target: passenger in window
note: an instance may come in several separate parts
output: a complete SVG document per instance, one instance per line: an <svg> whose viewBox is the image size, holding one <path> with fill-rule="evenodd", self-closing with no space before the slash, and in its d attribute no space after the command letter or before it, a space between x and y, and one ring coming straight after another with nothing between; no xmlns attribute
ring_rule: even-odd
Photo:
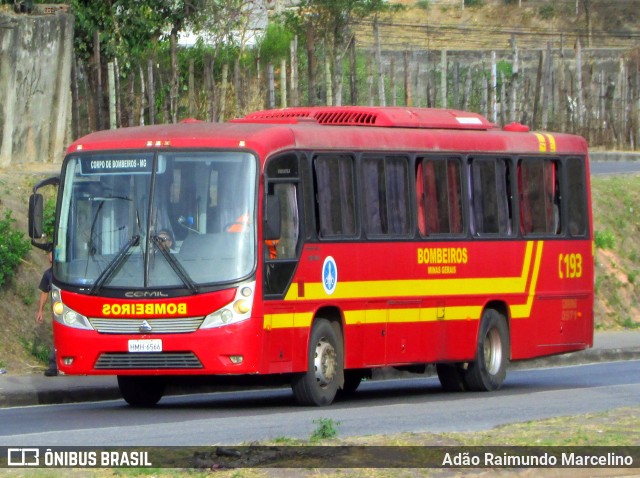
<svg viewBox="0 0 640 478"><path fill-rule="evenodd" d="M249 230L250 222L250 218L248 213L244 213L237 217L226 229L227 232L235 232L233 233L245 232Z"/></svg>
<svg viewBox="0 0 640 478"><path fill-rule="evenodd" d="M278 254L277 247L279 243L279 239L275 239L273 240L265 240L265 246L268 253L268 259L273 260L278 258Z"/></svg>

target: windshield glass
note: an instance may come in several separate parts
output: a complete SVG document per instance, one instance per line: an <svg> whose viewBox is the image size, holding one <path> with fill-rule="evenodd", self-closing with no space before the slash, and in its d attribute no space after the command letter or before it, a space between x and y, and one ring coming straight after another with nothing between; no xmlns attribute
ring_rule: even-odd
<svg viewBox="0 0 640 478"><path fill-rule="evenodd" d="M94 294L103 288L178 287L197 291L199 285L233 281L252 273L255 261L255 218L256 160L251 154L232 152L182 152L162 153L144 152L123 154L94 154L74 155L66 164L54 259L54 271L57 279L68 284L89 287Z"/></svg>

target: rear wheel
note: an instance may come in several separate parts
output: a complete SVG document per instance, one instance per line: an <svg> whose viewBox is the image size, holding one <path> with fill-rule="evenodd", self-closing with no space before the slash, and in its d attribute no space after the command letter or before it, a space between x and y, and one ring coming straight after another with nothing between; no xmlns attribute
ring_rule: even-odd
<svg viewBox="0 0 640 478"><path fill-rule="evenodd" d="M139 407L150 407L156 405L162 397L164 393L166 382L162 377L148 376L117 376L118 384L122 396L129 405Z"/></svg>
<svg viewBox="0 0 640 478"><path fill-rule="evenodd" d="M311 333L309 344L307 367L307 371L295 377L292 382L292 388L296 401L303 405L323 406L331 404L336 395L338 388L344 377L342 341L338 326L325 319L319 319L314 323Z"/></svg>
<svg viewBox="0 0 640 478"><path fill-rule="evenodd" d="M487 309L482 316L476 352L475 361L470 363L464 377L465 383L468 389L474 391L493 391L501 388L505 379L510 356L509 333L505 317L495 310Z"/></svg>

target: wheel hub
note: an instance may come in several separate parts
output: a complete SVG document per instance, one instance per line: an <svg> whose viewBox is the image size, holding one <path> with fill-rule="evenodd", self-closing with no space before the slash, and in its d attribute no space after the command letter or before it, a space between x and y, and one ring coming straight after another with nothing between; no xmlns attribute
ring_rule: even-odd
<svg viewBox="0 0 640 478"><path fill-rule="evenodd" d="M489 374L494 375L498 373L502 362L502 345L499 332L496 328L492 328L486 335L484 343L484 359L487 371Z"/></svg>
<svg viewBox="0 0 640 478"><path fill-rule="evenodd" d="M325 339L321 339L316 345L314 361L315 376L318 383L321 387L325 387L333 381L336 375L337 365L336 351L332 345Z"/></svg>

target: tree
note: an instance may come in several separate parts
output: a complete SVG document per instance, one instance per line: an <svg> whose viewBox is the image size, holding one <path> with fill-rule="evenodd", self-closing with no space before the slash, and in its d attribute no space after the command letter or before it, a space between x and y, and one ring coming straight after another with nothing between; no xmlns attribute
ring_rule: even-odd
<svg viewBox="0 0 640 478"><path fill-rule="evenodd" d="M233 86L234 108L238 108L238 90L240 82L240 63L245 55L245 50L249 44L256 41L255 31L266 27L266 23L260 25L260 20L266 18L263 2L259 0L203 0L201 8L194 21L194 31L200 39L200 43L206 45L209 50L205 61L209 70L206 74L211 76L214 67L219 70L216 63L223 62L233 54L234 59L233 76L234 74ZM208 119L217 120L214 110L215 97L213 97ZM227 84L226 75L230 67L226 62L221 69L223 73L223 83ZM219 102L221 111L225 110L227 97L222 97ZM227 89L223 88L222 94L225 95Z"/></svg>
<svg viewBox="0 0 640 478"><path fill-rule="evenodd" d="M306 38L309 57L309 101L312 105L317 103L317 91L311 91L315 88L311 79L317 72L311 71L317 63L313 56L317 54L316 45L323 45L331 67L332 85L334 102L339 102L341 98L336 98L336 93L341 92L342 74L342 59L351 40L353 23L363 19L402 7L398 5L390 5L384 0L300 0L295 17L290 17L289 22L297 28L301 36Z"/></svg>

